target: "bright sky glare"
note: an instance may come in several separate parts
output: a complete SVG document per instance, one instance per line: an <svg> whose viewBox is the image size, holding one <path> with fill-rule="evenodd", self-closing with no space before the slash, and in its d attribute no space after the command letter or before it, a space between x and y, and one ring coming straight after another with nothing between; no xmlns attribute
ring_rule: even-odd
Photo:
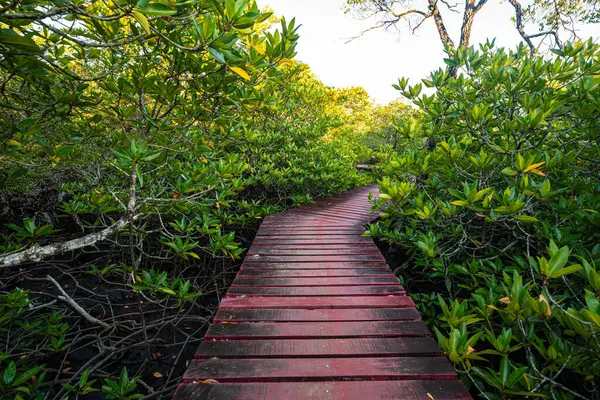
<svg viewBox="0 0 600 400"><path fill-rule="evenodd" d="M308 65L325 84L336 87L363 86L378 103L386 103L399 97L398 92L390 86L401 77L408 77L413 84L418 82L432 71L443 66L443 49L436 29L432 20L426 21L414 36L405 26L399 31L374 30L347 44L347 39L374 25L376 20L364 21L343 13L344 0L261 0L259 6L270 6L278 16L285 16L288 20L294 17L301 24L297 58ZM521 41L511 19L515 11L508 2L491 1L484 6L475 18L472 31L471 43L476 44L496 37L496 46L514 47ZM454 43L458 43L462 14L461 4L461 13L441 12ZM600 36L600 24L583 27L579 33L583 38Z"/></svg>

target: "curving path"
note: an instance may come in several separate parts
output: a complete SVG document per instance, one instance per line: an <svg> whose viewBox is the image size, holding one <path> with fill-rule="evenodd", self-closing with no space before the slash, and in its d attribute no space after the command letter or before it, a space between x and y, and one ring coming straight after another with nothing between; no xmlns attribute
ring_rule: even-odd
<svg viewBox="0 0 600 400"><path fill-rule="evenodd" d="M372 185L265 218L235 280L224 298L206 335L175 394L174 399L344 399L412 399L435 400L471 398L420 318L411 298L407 296L371 239L363 236L364 224L375 218L370 214L369 191L377 195L377 187Z"/></svg>

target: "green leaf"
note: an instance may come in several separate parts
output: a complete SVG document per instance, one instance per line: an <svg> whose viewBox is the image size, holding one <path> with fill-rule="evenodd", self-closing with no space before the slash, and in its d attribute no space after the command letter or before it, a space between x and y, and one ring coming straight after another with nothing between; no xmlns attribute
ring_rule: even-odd
<svg viewBox="0 0 600 400"><path fill-rule="evenodd" d="M517 215L513 217L522 222L529 223L533 223L538 222L540 221L536 218L531 216L525 215Z"/></svg>
<svg viewBox="0 0 600 400"><path fill-rule="evenodd" d="M510 364L509 360L507 356L503 356L503 357L500 364L500 378L503 385L504 387L506 384L509 376L510 370Z"/></svg>
<svg viewBox="0 0 600 400"><path fill-rule="evenodd" d="M124 151L113 149L111 149L112 152L115 156L123 161L131 161L131 157L126 153Z"/></svg>
<svg viewBox="0 0 600 400"><path fill-rule="evenodd" d="M26 175L28 171L27 169L23 168L18 168L11 171L10 170L9 176L8 174L9 179L17 179Z"/></svg>
<svg viewBox="0 0 600 400"><path fill-rule="evenodd" d="M43 52L34 41L29 37L22 36L18 34L12 30L8 29L0 29L0 43L24 52L39 54Z"/></svg>
<svg viewBox="0 0 600 400"><path fill-rule="evenodd" d="M6 18L0 17L0 22L13 27L23 27L31 24L35 21L32 19L20 19Z"/></svg>
<svg viewBox="0 0 600 400"><path fill-rule="evenodd" d="M141 13L137 11L133 11L133 15L136 20L141 24L144 29L144 30L147 34L151 33L149 22L145 16Z"/></svg>
<svg viewBox="0 0 600 400"><path fill-rule="evenodd" d="M225 1L226 7L226 16L231 19L232 18L235 16L236 10L236 0L227 0Z"/></svg>
<svg viewBox="0 0 600 400"><path fill-rule="evenodd" d="M141 291L149 289L147 288L149 287L145 285L140 283L135 283L137 284L132 284L130 285L134 290Z"/></svg>
<svg viewBox="0 0 600 400"><path fill-rule="evenodd" d="M158 291L171 295L176 295L176 292L173 290L169 288L158 288Z"/></svg>
<svg viewBox="0 0 600 400"><path fill-rule="evenodd" d="M549 180L545 180L540 190L541 195L545 198L546 196L547 198L551 191L551 185Z"/></svg>
<svg viewBox="0 0 600 400"><path fill-rule="evenodd" d="M550 277L553 278L557 278L566 275L574 273L582 269L583 268L580 264L575 264L568 267L562 268L557 271L553 272L551 272Z"/></svg>
<svg viewBox="0 0 600 400"><path fill-rule="evenodd" d="M140 9L143 14L153 16L170 16L176 14L177 10L174 8L162 3L151 3Z"/></svg>
<svg viewBox="0 0 600 400"><path fill-rule="evenodd" d="M65 157L72 153L74 151L74 147L72 146L63 146L58 150L56 154L60 157Z"/></svg>
<svg viewBox="0 0 600 400"><path fill-rule="evenodd" d="M211 55L214 59L220 63L225 64L225 59L222 53L221 53L217 50L213 48L209 47L208 50Z"/></svg>
<svg viewBox="0 0 600 400"><path fill-rule="evenodd" d="M14 362L15 361L11 361L5 371L3 375L3 381L6 386L10 385L14 379L16 374L16 366Z"/></svg>
<svg viewBox="0 0 600 400"><path fill-rule="evenodd" d="M568 246L564 246L558 250L551 258L548 263L549 267L549 275L551 276L557 271L565 266L568 260L569 254L570 254Z"/></svg>
<svg viewBox="0 0 600 400"><path fill-rule="evenodd" d="M137 176L141 187L145 186L144 185L143 173L141 172L140 168L137 168L136 171Z"/></svg>
<svg viewBox="0 0 600 400"><path fill-rule="evenodd" d="M509 176L513 176L517 175L518 172L514 169L509 167L507 167L502 170L502 172L503 174Z"/></svg>
<svg viewBox="0 0 600 400"><path fill-rule="evenodd" d="M455 60L448 58L444 58L444 62L448 65L452 67L457 67L458 65L458 64Z"/></svg>
<svg viewBox="0 0 600 400"><path fill-rule="evenodd" d="M255 22L255 18L247 17L248 16L243 16L239 18L234 22L233 27L237 29L245 29L249 28L253 26Z"/></svg>
<svg viewBox="0 0 600 400"><path fill-rule="evenodd" d="M163 153L159 151L157 152L151 153L151 154L140 159L143 161L151 161L155 159L161 155Z"/></svg>

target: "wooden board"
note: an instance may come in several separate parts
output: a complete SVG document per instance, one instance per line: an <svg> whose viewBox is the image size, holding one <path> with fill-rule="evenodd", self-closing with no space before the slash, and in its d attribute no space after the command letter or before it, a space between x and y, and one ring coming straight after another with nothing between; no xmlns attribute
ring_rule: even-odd
<svg viewBox="0 0 600 400"><path fill-rule="evenodd" d="M395 286L347 286L327 287L321 286L299 287L265 287L239 286L230 288L227 292L227 297L254 296L378 296L403 295L406 293L400 284Z"/></svg>
<svg viewBox="0 0 600 400"><path fill-rule="evenodd" d="M459 381L435 380L387 380L385 381L336 381L314 382L271 382L200 384L193 383L180 385L174 396L173 400L254 400L258 399L267 400L305 400L309 399L320 400L404 400L408 399L431 400L467 400L472 399L464 386Z"/></svg>
<svg viewBox="0 0 600 400"><path fill-rule="evenodd" d="M429 336L430 332L422 321L357 321L355 322L298 322L276 323L221 323L211 325L206 334L204 339L222 339L235 340L256 338L273 339L306 339L325 338L384 337Z"/></svg>
<svg viewBox="0 0 600 400"><path fill-rule="evenodd" d="M421 320L413 301L404 291L371 238L363 236L365 224L375 218L368 197L369 192L378 193L376 186L360 188L283 213L265 217L237 275L221 302L210 326L174 397L178 400L207 399L219 400L252 399L318 399L359 400L372 399L467 400L471 396L457 379L454 369L444 357L427 327Z"/></svg>
<svg viewBox="0 0 600 400"><path fill-rule="evenodd" d="M326 262L354 262L358 261L365 262L373 262L378 263L385 262L385 260L381 254L377 255L306 255L284 256L278 255L272 256L268 255L262 256L252 256L247 258L244 262L262 262L260 263L269 262L317 262L321 263Z"/></svg>
<svg viewBox="0 0 600 400"><path fill-rule="evenodd" d="M414 303L410 297L406 296L354 296L298 297L257 297L235 298L226 298L222 299L220 306L226 308L248 308L252 309L261 308L277 309L294 308L306 309L327 308L399 308L414 307Z"/></svg>
<svg viewBox="0 0 600 400"><path fill-rule="evenodd" d="M377 309L315 309L311 310L305 309L231 309L221 308L217 311L213 323L230 322L330 322L357 321L417 321L421 319L415 308Z"/></svg>
<svg viewBox="0 0 600 400"><path fill-rule="evenodd" d="M354 357L363 356L367 357L418 356L439 356L441 352L435 340L430 337L401 337L397 338L318 339L310 340L283 340L279 339L266 341L258 340L218 341L207 340L202 342L194 357L200 359L215 357L222 358L251 358L314 357Z"/></svg>
<svg viewBox="0 0 600 400"><path fill-rule="evenodd" d="M455 371L448 361L442 357L375 357L371 358L309 358L297 359L281 358L225 359L213 358L206 360L193 360L182 380L187 383L199 380L212 379L222 382L284 381L295 382L306 380L331 380L354 379L376 380L395 379L436 379L449 380L456 379Z"/></svg>
<svg viewBox="0 0 600 400"><path fill-rule="evenodd" d="M272 237L254 240L254 245L258 245L262 246L269 245L331 245L339 244L346 245L354 245L371 244L373 240L361 236L357 236L350 238L343 238L339 239L334 237L329 237L325 239L302 239L302 240L290 236L286 237L274 238Z"/></svg>
<svg viewBox="0 0 600 400"><path fill-rule="evenodd" d="M383 276L336 277L320 278L319 277L303 278L296 277L286 278L272 278L260 277L258 280L256 277L246 278L236 278L232 284L232 287L237 286L257 286L262 287L285 286L346 286L369 285L394 285L399 284L397 278L391 275Z"/></svg>
<svg viewBox="0 0 600 400"><path fill-rule="evenodd" d="M276 263L259 263L256 262L252 263L243 263L240 270L249 269L265 269L269 270L274 269L282 270L287 269L295 270L300 269L359 269L388 268L386 264L380 263L345 262L312 263L298 263L294 262Z"/></svg>
<svg viewBox="0 0 600 400"><path fill-rule="evenodd" d="M262 278L271 277L275 278L279 277L292 278L325 277L352 277L375 276L386 276L390 278L396 278L393 274L390 273L389 269L381 268L364 268L358 269L348 268L346 269L273 269L263 270L243 269L238 272L237 277L246 279L253 278Z"/></svg>
<svg viewBox="0 0 600 400"><path fill-rule="evenodd" d="M374 249L378 250L373 244L369 243L343 244L345 243L325 245L317 243L295 244L282 243L278 244L256 244L251 246L248 253L260 253L261 251L273 249L282 250L322 250L343 250L366 249Z"/></svg>
<svg viewBox="0 0 600 400"><path fill-rule="evenodd" d="M253 248L248 252L247 257L274 255L290 257L300 256L337 255L342 256L357 255L371 255L381 259L381 254L377 248L359 248L333 249L283 249L272 247L268 249L258 248Z"/></svg>

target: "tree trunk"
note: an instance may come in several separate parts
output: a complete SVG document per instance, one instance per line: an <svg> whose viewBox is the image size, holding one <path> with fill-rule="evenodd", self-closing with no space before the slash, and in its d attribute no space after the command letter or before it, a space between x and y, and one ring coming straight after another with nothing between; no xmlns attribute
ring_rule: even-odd
<svg viewBox="0 0 600 400"><path fill-rule="evenodd" d="M452 49L456 48L455 47L454 43L448 34L443 19L437 6L437 0L429 0L430 10L431 14L433 15L434 19L440 38L444 45Z"/></svg>
<svg viewBox="0 0 600 400"><path fill-rule="evenodd" d="M467 0L465 6L465 10L463 16L463 21L461 29L461 35L459 47L463 47L466 48L470 46L470 38L472 30L472 27L475 16L477 13L488 0L480 0L477 4L475 0Z"/></svg>

